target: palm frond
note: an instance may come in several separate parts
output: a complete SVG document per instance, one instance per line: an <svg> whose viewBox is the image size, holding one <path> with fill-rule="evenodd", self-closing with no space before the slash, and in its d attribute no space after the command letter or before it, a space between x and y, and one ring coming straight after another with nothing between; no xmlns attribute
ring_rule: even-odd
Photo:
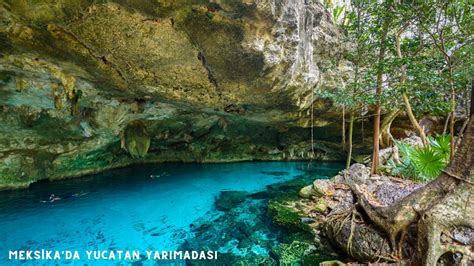
<svg viewBox="0 0 474 266"><path fill-rule="evenodd" d="M443 155L446 162L449 160L450 152L450 136L448 135L439 135L434 138L430 136L429 141L431 148L438 153Z"/></svg>
<svg viewBox="0 0 474 266"><path fill-rule="evenodd" d="M415 148L412 154L411 158L414 166L419 174L419 177L424 181L429 180L439 175L441 171L445 168L446 164L445 159L443 154L436 152L433 148L429 147L423 147L419 148Z"/></svg>

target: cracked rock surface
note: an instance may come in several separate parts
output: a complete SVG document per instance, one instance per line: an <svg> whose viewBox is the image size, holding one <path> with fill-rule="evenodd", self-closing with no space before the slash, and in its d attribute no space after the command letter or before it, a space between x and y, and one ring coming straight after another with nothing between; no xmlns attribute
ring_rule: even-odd
<svg viewBox="0 0 474 266"><path fill-rule="evenodd" d="M90 0L52 1L5 0L0 3L0 188L24 187L37 180L76 176L135 163L174 161L201 162L251 160L281 160L308 159L311 154L308 109L314 96L311 88L331 89L349 76L351 67L340 56L347 48L340 40L340 34L332 23L328 12L316 1L255 0L249 1L194 1L190 0L168 1L94 1ZM339 143L340 121L330 103L316 97L313 108L317 114L313 122L317 141L314 148L318 160L337 160L343 157Z"/></svg>

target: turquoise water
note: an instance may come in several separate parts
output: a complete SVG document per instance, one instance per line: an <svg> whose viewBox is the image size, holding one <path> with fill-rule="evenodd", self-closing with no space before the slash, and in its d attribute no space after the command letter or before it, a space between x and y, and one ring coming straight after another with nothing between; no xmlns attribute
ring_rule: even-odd
<svg viewBox="0 0 474 266"><path fill-rule="evenodd" d="M269 186L303 178L309 182L316 178L325 178L334 174L343 166L334 163L281 162L215 164L167 164L138 166L110 171L102 174L76 179L33 184L29 189L0 193L0 265L15 263L8 260L8 250L79 250L81 261L60 261L60 264L68 263L82 265L87 262L86 250L142 250L141 255L147 250L173 250L205 244L195 241L207 241L203 236L210 232L202 224L210 223L217 232L231 232L236 228L226 228L230 215L235 223L236 218L250 221L258 215L266 215L265 196L253 197L234 203L235 207L227 209L224 207L216 208L216 199L228 192L243 191L249 195L268 190ZM241 256L248 256L259 253L264 254L268 253L268 249L252 243L256 237L247 240L249 246ZM269 245L277 244L278 236L269 234L277 229L262 230L261 239L273 239ZM224 246L219 246L219 252L243 252L229 242L238 240L232 239ZM31 261L17 262L23 265L51 265L51 261ZM260 227L272 226L268 218L262 217ZM63 199L53 202L48 202L51 193ZM110 265L112 261L93 261L93 265L105 264ZM141 263L147 265L153 262L142 259ZM208 237L209 244L214 241Z"/></svg>

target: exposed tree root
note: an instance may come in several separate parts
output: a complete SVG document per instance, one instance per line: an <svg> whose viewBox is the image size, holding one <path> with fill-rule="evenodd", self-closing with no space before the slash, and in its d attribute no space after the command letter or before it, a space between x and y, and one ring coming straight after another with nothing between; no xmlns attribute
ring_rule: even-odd
<svg viewBox="0 0 474 266"><path fill-rule="evenodd" d="M362 261L382 260L387 261L396 261L396 259L391 256L392 251L390 247L382 234L372 226L365 223L360 213L357 211L356 206L352 207L334 214L331 214L325 224L327 233L330 238L334 240L343 251L352 257Z"/></svg>
<svg viewBox="0 0 474 266"><path fill-rule="evenodd" d="M391 125L392 123L401 112L401 110L395 110L391 112L384 116L383 120L381 121L380 138L380 145L382 148L389 147L393 142L393 136L392 136L390 131Z"/></svg>
<svg viewBox="0 0 474 266"><path fill-rule="evenodd" d="M440 239L442 232L453 229L458 226L474 228L474 191L469 183L461 183L457 189L424 214L418 224L418 237L415 262L420 265L435 265L440 257L447 252L462 254L463 261L474 261L474 254L471 247L461 245L449 244L443 244Z"/></svg>
<svg viewBox="0 0 474 266"><path fill-rule="evenodd" d="M418 224L417 248L414 261L415 265L435 265L441 255L449 251L441 245L440 236L443 231L458 226L465 226L474 228L473 222L474 212L472 201L473 187L472 182L474 178L473 174L474 156L473 146L474 142L474 123L470 122L463 140L455 157L451 162L446 171L433 181L392 205L380 207L371 204L362 186L353 183L349 183L360 207L367 215L370 221L387 234L392 249L400 251L402 243L397 243L398 239L403 240L409 226L413 224ZM467 252L464 247L457 250L462 251L463 259L472 260L472 251Z"/></svg>

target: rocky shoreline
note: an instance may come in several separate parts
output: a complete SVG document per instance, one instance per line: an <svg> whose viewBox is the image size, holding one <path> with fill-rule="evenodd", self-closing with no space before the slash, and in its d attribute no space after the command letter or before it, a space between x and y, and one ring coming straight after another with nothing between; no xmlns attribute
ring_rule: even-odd
<svg viewBox="0 0 474 266"><path fill-rule="evenodd" d="M279 217L285 216L285 223L291 223L293 227L306 231L310 231L315 236L315 243L318 244L321 238L326 239L342 254L348 258L346 262L350 265L352 260L359 262L390 261L398 261L396 265L402 265L386 236L378 227L368 222L363 211L359 210L356 198L351 189L351 184L357 184L367 197L371 205L378 207L389 206L413 192L423 187L425 184L383 175L371 175L369 167L356 163L348 169L342 171L337 175L327 180L316 179L312 184L302 187L299 192L297 199L283 200L268 206L275 212L274 221L280 224ZM444 241L448 242L452 241L466 245L474 245L474 231L467 228L452 229L449 237L445 234ZM413 236L415 232L413 227L408 233L407 238L401 249L404 255L412 254L415 248ZM322 265L342 265L345 263L332 261ZM450 258L444 258L449 265Z"/></svg>

